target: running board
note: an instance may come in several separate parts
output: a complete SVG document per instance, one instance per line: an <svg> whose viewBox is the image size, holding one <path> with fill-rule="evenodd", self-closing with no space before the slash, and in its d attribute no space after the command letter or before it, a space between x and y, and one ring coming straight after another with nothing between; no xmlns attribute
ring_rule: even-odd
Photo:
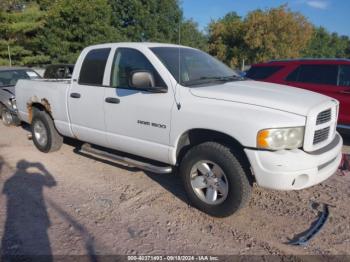
<svg viewBox="0 0 350 262"><path fill-rule="evenodd" d="M110 161L116 162L125 166L131 166L139 168L143 170L158 174L164 174L171 173L172 171L172 167L170 166L158 166L148 163L136 160L126 157L121 156L114 154L98 149L94 148L89 144L86 143L81 146L80 152L82 153L91 155L106 159Z"/></svg>

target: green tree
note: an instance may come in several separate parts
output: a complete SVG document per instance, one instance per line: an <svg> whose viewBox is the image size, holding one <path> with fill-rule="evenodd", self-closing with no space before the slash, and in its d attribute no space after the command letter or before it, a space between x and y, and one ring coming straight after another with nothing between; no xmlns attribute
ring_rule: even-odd
<svg viewBox="0 0 350 262"><path fill-rule="evenodd" d="M182 13L177 0L131 0L127 1L123 0L109 0L113 11L113 26L119 30L129 41L149 41L170 42L174 42L178 37L178 30L179 24L182 18Z"/></svg>
<svg viewBox="0 0 350 262"><path fill-rule="evenodd" d="M336 33L330 33L323 27L319 27L314 30L313 36L309 44L303 51L303 57L322 58L344 58L349 57L348 48L349 50L350 42L349 37L345 36L340 36Z"/></svg>
<svg viewBox="0 0 350 262"><path fill-rule="evenodd" d="M181 31L180 44L196 48L207 51L208 49L207 40L208 42L207 36L203 33L198 30L198 25L192 20L186 20L181 23L180 33ZM174 43L177 43L175 39Z"/></svg>
<svg viewBox="0 0 350 262"><path fill-rule="evenodd" d="M35 37L37 33L43 25L43 12L40 11L38 6L34 3L27 3L27 5L14 8L13 1L0 12L0 33L1 37L0 44L0 64L9 64L9 49L10 51L12 60L12 64L16 65L35 64L46 62L49 59L39 51ZM14 4L20 3L19 1Z"/></svg>
<svg viewBox="0 0 350 262"><path fill-rule="evenodd" d="M93 1L85 0L74 1L66 0L59 0L54 3L47 12L46 18L46 22L38 40L42 43L42 51L50 56L51 62L56 63L60 62L69 63L74 63L82 49L89 45L117 41L122 39L119 33L111 26L111 8L106 0L97 0Z"/></svg>

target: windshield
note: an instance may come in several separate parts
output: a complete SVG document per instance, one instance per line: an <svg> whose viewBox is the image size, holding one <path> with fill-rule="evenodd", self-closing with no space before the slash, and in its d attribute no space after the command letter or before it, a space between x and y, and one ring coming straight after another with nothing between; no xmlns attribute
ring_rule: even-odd
<svg viewBox="0 0 350 262"><path fill-rule="evenodd" d="M31 70L21 69L19 70L10 70L0 71L0 88L2 87L15 86L18 80L23 79L36 79L41 77L35 72Z"/></svg>
<svg viewBox="0 0 350 262"><path fill-rule="evenodd" d="M196 49L171 47L157 47L153 48L150 48L153 52L162 62L167 68L180 85L189 86L193 86L213 84L219 82L225 82L229 81L242 80L241 76L224 64L206 53Z"/></svg>

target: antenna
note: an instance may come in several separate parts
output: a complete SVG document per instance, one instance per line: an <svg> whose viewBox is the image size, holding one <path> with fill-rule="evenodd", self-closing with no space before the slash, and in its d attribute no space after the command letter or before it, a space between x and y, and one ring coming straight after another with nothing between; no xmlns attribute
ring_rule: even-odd
<svg viewBox="0 0 350 262"><path fill-rule="evenodd" d="M180 46L181 44L181 25L182 17L180 17L178 27L178 79L180 86L181 84L181 52L180 54L181 50ZM175 86L175 95L174 93L175 102L177 106L178 110L182 109L181 108L181 104L177 101L176 97L176 93L177 89Z"/></svg>
<svg viewBox="0 0 350 262"><path fill-rule="evenodd" d="M178 53L178 77L180 85L181 83L181 63L180 58L181 60L180 56L181 56L180 52L181 52L180 48L181 42L181 19L179 19L178 32L178 46L179 44Z"/></svg>

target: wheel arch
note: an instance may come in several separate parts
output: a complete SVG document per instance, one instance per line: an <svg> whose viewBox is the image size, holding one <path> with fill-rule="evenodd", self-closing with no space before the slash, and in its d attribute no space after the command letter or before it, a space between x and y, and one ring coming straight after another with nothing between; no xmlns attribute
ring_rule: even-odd
<svg viewBox="0 0 350 262"><path fill-rule="evenodd" d="M232 152L237 158L239 162L240 162L246 173L250 182L253 183L255 180L251 170L251 165L247 156L244 150L244 146L235 138L225 133L218 131L209 129L201 128L197 128L186 131L182 134L178 140L176 147L176 163L179 164L189 149L193 148L192 147L205 142L216 142L229 147Z"/></svg>
<svg viewBox="0 0 350 262"><path fill-rule="evenodd" d="M47 99L44 98L39 101L36 100L28 102L27 105L28 115L28 119L29 123L31 123L33 118L33 110L36 109L41 110L39 111L44 111L52 118L51 106Z"/></svg>

